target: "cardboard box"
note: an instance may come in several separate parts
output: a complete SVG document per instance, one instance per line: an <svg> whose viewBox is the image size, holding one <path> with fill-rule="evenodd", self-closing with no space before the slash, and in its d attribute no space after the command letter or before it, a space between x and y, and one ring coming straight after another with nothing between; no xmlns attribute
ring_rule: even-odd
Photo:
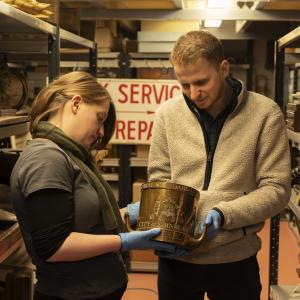
<svg viewBox="0 0 300 300"><path fill-rule="evenodd" d="M136 149L137 157L140 158L144 158L148 159L149 153L149 145L137 145L136 147L137 151Z"/></svg>
<svg viewBox="0 0 300 300"><path fill-rule="evenodd" d="M96 22L97 21L89 20L81 20L80 23L80 35L85 38L89 40L93 41L95 40Z"/></svg>
<svg viewBox="0 0 300 300"><path fill-rule="evenodd" d="M134 203L140 201L141 197L141 187L144 182L142 181L137 181L133 183L132 190L132 202Z"/></svg>
<svg viewBox="0 0 300 300"><path fill-rule="evenodd" d="M111 28L103 27L96 27L95 38L95 42L97 43L97 47L99 52L106 52L111 51L114 47L114 38L110 29Z"/></svg>
<svg viewBox="0 0 300 300"><path fill-rule="evenodd" d="M162 68L151 68L153 69L145 68L138 68L137 71L137 78L144 79L175 79L174 73L172 69Z"/></svg>
<svg viewBox="0 0 300 300"><path fill-rule="evenodd" d="M60 27L66 30L76 34L80 34L80 10L75 8L62 8L60 11Z"/></svg>

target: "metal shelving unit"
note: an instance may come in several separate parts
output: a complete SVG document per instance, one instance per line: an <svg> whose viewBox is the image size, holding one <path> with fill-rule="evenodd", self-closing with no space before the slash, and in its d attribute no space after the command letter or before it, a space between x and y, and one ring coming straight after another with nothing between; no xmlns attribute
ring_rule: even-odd
<svg viewBox="0 0 300 300"><path fill-rule="evenodd" d="M21 54L18 59L26 61L26 59L33 60L42 58L48 65L49 82L59 75L60 51L61 46L74 48L81 47L89 49L88 55L90 73L96 73L97 63L96 46L94 42L60 28L56 26L41 20L33 16L11 6L3 2L0 2L0 53L5 53L9 61L9 55ZM28 117L0 117L0 138L4 138L12 135L24 133L28 130Z"/></svg>
<svg viewBox="0 0 300 300"><path fill-rule="evenodd" d="M30 15L3 2L0 2L0 12L2 16L1 19L1 24L8 22L13 23L14 21L18 23L22 23L24 25L33 29L37 32L43 32L49 34L55 34L56 30L55 26L34 17ZM13 31L15 27L14 25L12 28L5 28L1 26L1 28L7 32L7 30ZM28 28L26 31L28 32Z"/></svg>
<svg viewBox="0 0 300 300"><path fill-rule="evenodd" d="M119 159L117 158L104 158L101 164L101 166L105 166L118 167L119 165Z"/></svg>
<svg viewBox="0 0 300 300"><path fill-rule="evenodd" d="M101 163L101 167L119 167L119 159L117 158L104 158L102 162ZM119 174L115 172L111 173L102 173L103 178L108 181L118 181L119 179Z"/></svg>
<svg viewBox="0 0 300 300"><path fill-rule="evenodd" d="M105 180L108 181L118 181L119 179L118 173L103 173L102 175Z"/></svg>
<svg viewBox="0 0 300 300"><path fill-rule="evenodd" d="M130 162L130 166L133 167L147 167L148 165L148 159L146 158L131 157Z"/></svg>
<svg viewBox="0 0 300 300"><path fill-rule="evenodd" d="M87 61L89 61L90 72L95 74L97 66L97 55L96 46L94 42L60 28L56 26L41 20L33 16L13 7L3 2L0 2L0 35L2 35L0 41L0 53L4 53L8 54L8 60L12 59L21 60L48 60L48 66L49 82L59 75L60 59L60 52L61 48L88 48L89 50Z"/></svg>
<svg viewBox="0 0 300 300"><path fill-rule="evenodd" d="M29 118L26 116L0 116L0 139L2 139L8 137L12 135L21 134L28 132L29 128Z"/></svg>
<svg viewBox="0 0 300 300"><path fill-rule="evenodd" d="M300 43L300 26L295 29L289 33L277 40L275 44L275 99L279 106L283 109L284 105L284 76L285 54L285 47L299 47ZM275 300L280 300L289 299L289 294L290 290L282 286L278 286L278 258L279 238L279 234L280 216L278 215L271 219L270 238L270 258L269 283L270 289L269 294L269 298ZM300 134L288 130L288 137L294 142L300 145ZM299 208L295 203L293 199L293 193L289 205L289 207L295 214L298 218L300 212Z"/></svg>
<svg viewBox="0 0 300 300"><path fill-rule="evenodd" d="M8 61L14 61L13 57L18 57L17 61L25 62L28 61L37 61L41 60L47 62L48 68L49 81L51 81L59 75L60 61L60 50L61 46L74 48L83 47L89 50L87 59L89 62L89 68L91 73L96 74L97 62L97 57L96 46L93 42L48 23L32 16L3 2L0 2L0 53L4 55ZM25 133L29 131L29 118L26 116L0 116L0 140L13 135ZM0 251L0 263L17 249L21 244L21 234L17 223L7 230L1 231L0 244L2 251Z"/></svg>

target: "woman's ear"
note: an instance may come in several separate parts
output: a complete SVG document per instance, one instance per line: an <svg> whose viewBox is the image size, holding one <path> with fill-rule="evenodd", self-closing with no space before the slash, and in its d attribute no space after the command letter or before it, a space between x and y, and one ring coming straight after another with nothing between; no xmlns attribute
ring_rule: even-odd
<svg viewBox="0 0 300 300"><path fill-rule="evenodd" d="M79 109L80 106L83 101L81 96L79 95L75 95L71 100L71 108L73 113L76 114Z"/></svg>

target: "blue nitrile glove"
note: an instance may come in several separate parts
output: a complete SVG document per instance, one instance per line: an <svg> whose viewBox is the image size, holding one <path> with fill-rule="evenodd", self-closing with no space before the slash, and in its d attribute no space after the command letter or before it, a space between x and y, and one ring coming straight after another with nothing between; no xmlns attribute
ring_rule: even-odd
<svg viewBox="0 0 300 300"><path fill-rule="evenodd" d="M131 203L127 205L127 210L129 217L130 223L131 225L135 225L137 222L138 216L139 216L140 200L139 202Z"/></svg>
<svg viewBox="0 0 300 300"><path fill-rule="evenodd" d="M121 252L126 251L133 249L152 249L169 252L174 252L176 247L174 245L162 242L152 240L152 238L156 236L160 233L160 229L158 228L148 230L144 231L134 231L127 233L118 233L121 238Z"/></svg>
<svg viewBox="0 0 300 300"><path fill-rule="evenodd" d="M173 259L186 255L188 252L188 250L187 249L179 248L176 247L174 251L175 252L169 252L165 251L157 250L154 251L154 254L162 258L166 258Z"/></svg>
<svg viewBox="0 0 300 300"><path fill-rule="evenodd" d="M204 225L207 225L206 236L206 238L211 239L217 235L221 227L221 221L222 221L220 213L217 210L213 209L211 210L209 210L205 218L204 223L199 225L198 232L200 234L202 233Z"/></svg>

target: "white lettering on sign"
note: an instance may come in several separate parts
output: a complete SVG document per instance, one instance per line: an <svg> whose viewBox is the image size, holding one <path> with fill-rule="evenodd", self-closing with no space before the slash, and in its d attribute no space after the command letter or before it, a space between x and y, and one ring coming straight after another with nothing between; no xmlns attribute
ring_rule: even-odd
<svg viewBox="0 0 300 300"><path fill-rule="evenodd" d="M116 107L117 115L116 129L111 141L111 143L118 144L149 144L151 138L153 126L154 114L160 104L181 93L181 88L179 84L176 80L144 80L138 79L98 79L98 81L107 89L111 96Z"/></svg>

